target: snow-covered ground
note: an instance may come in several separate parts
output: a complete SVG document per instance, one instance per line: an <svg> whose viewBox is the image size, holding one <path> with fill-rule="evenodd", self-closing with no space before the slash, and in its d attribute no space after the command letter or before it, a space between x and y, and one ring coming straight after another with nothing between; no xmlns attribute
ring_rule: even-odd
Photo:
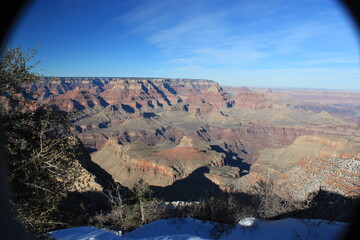
<svg viewBox="0 0 360 240"><path fill-rule="evenodd" d="M72 228L50 232L50 235L54 238L58 240L121 240L119 239L126 240L116 235L96 228L87 226L82 227Z"/></svg>
<svg viewBox="0 0 360 240"><path fill-rule="evenodd" d="M227 233L224 233L219 240L236 240L240 239L245 240L264 239L268 240L289 239L294 239L299 240L303 239L322 240L335 240L341 238L346 231L348 226L346 223L333 222L311 219L299 219L289 218L273 221L267 221L258 219L254 219L252 224L246 226L239 224L233 229Z"/></svg>
<svg viewBox="0 0 360 240"><path fill-rule="evenodd" d="M348 223L332 222L322 220L308 219L297 219L291 218L269 221L252 218L247 218L242 220L235 226L231 228L226 232L221 235L219 240L259 240L263 239L270 240L294 239L321 240L333 240L338 239L347 231ZM80 227L55 231L50 233L56 240L131 240L135 239L158 240L200 240L215 239L213 234L215 223L197 220L189 218L175 218L160 220L150 223L139 228L120 237L114 234L98 229L91 227Z"/></svg>

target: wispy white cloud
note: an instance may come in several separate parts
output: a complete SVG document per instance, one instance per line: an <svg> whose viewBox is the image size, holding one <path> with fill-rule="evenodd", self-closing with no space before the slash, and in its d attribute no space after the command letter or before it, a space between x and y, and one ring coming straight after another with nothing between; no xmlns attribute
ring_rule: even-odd
<svg viewBox="0 0 360 240"><path fill-rule="evenodd" d="M216 77L229 79L239 74L246 74L253 77L264 78L269 74L283 80L285 76L294 79L311 76L315 79L322 75L328 77L341 75L353 79L355 75L348 72L359 73L348 65L358 62L357 53L353 53L350 46L354 46L356 40L351 40L351 30L346 28L339 12L333 8L324 8L320 5L312 1L309 8L297 9L295 3L291 1L195 1L157 0L155 1L145 1L126 14L113 20L127 26L131 35L142 37L147 44L159 50L164 58L163 64L168 67L166 71L170 74L189 72L194 75L204 74L209 77ZM239 69L250 69L247 71L239 71Z"/></svg>

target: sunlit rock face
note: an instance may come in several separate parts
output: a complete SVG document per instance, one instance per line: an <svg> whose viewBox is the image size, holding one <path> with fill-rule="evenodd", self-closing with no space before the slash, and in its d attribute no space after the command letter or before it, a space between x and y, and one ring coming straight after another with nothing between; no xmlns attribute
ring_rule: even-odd
<svg viewBox="0 0 360 240"><path fill-rule="evenodd" d="M250 188L257 181L265 178L267 168L271 170L278 179L288 179L290 185L300 171L305 176L325 175L324 171L310 174L308 166L323 162L331 167L338 163L331 159L350 159L359 152L360 130L358 95L345 92L337 92L333 94L292 90L258 89L223 87L216 82L208 80L150 78L43 78L30 87L33 97L44 103L72 113L73 131L92 154L92 160L112 175L115 180L130 187L140 178L155 186L168 186L182 179L188 178L192 173L205 166L208 170L202 173L206 179L225 191L235 191ZM299 185L298 193L311 191L305 185ZM334 184L328 187L344 192L339 185ZM357 167L346 170L347 174L355 174ZM325 180L319 185L326 185L330 180ZM297 172L293 169L302 169Z"/></svg>
<svg viewBox="0 0 360 240"><path fill-rule="evenodd" d="M165 149L154 146L149 146L141 142L134 142L123 145L118 143L117 139L111 138L108 140L103 148L92 155L92 159L111 174L115 180L121 182L124 186L131 187L140 178L154 186L167 186L173 184L175 181L186 177L197 169L203 166L211 166L218 167L224 165L225 154L212 151L209 146L202 143L200 148L191 144L196 140L185 136L177 146Z"/></svg>

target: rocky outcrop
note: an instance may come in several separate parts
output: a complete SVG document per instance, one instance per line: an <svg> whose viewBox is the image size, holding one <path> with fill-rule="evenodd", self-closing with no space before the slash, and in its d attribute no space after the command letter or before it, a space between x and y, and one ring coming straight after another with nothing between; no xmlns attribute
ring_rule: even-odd
<svg viewBox="0 0 360 240"><path fill-rule="evenodd" d="M272 107L274 103L263 95L264 94L259 93L247 92L241 92L236 94L233 98L236 106L240 107L244 107L254 109L270 108Z"/></svg>
<svg viewBox="0 0 360 240"><path fill-rule="evenodd" d="M294 197L298 199L305 199L309 193L323 190L339 194L343 196L351 197L360 195L360 189L359 184L360 178L359 174L360 170L360 161L353 158L341 159L343 158L325 157L305 157L294 166L279 176L278 184L287 184L289 189Z"/></svg>
<svg viewBox="0 0 360 240"><path fill-rule="evenodd" d="M158 147L152 147L140 142L136 142L123 145L118 143L117 139L112 138L108 140L103 149L93 154L91 159L111 174L115 180L120 182L124 185L130 187L140 178L152 185L157 186L166 186L170 185L175 181L186 177L197 168L204 166L224 166L224 154L210 150L210 146L204 146L200 149L197 147L191 147L188 143L199 141L188 137L184 137L179 145L175 147L166 149L162 149Z"/></svg>
<svg viewBox="0 0 360 240"><path fill-rule="evenodd" d="M295 108L313 112L318 113L324 111L334 116L342 119L346 119L347 121L359 123L360 109L359 105L360 99L358 92L354 91L317 90L285 89L271 89L271 91L265 91L268 89L253 88L252 90L257 93L262 93L268 98L286 104Z"/></svg>
<svg viewBox="0 0 360 240"><path fill-rule="evenodd" d="M286 169L298 163L302 159L309 156L313 157L326 158L330 157L344 159L350 158L360 151L360 139L326 135L307 135L298 137L291 145L279 148L269 148L259 151L256 163L264 167L269 167L277 169Z"/></svg>
<svg viewBox="0 0 360 240"><path fill-rule="evenodd" d="M285 91L222 87L216 82L208 80L141 78L43 78L31 87L38 99L46 103L67 111L76 109L73 132L82 140L89 151L93 152L92 159L112 175L116 181L130 187L138 178L142 178L154 186L167 186L179 179L185 178L194 170L203 166L215 168L205 173L207 179L228 191L233 182L240 179L244 186L252 184L263 177L260 166L274 169L274 174L279 175L281 171L291 168L308 155L322 159L335 158L343 159L348 158L357 151L356 143L360 133L356 118L351 121L333 115L334 111L341 107L325 105L337 98L325 93L326 100L320 111L307 107L309 103L303 101L303 92L295 90L295 95L290 95ZM322 97L316 92L310 96L317 99ZM345 102L349 100L344 97L341 101Z"/></svg>
<svg viewBox="0 0 360 240"><path fill-rule="evenodd" d="M229 186L235 186L233 191L239 191L252 193L257 182L262 181L273 181L275 185L285 193L297 200L304 201L311 193L315 193L321 190L338 194L347 197L358 197L360 193L359 180L360 182L360 163L358 155L360 151L360 142L353 139L332 136L316 135L298 137L291 145L280 148L274 148L262 150L258 159L252 166L252 171L239 179L231 179L222 183L222 188Z"/></svg>

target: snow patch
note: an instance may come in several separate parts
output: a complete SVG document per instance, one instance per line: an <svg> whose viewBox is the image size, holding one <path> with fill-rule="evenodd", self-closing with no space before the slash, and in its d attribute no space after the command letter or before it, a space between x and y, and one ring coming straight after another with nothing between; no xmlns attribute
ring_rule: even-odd
<svg viewBox="0 0 360 240"><path fill-rule="evenodd" d="M260 240L264 239L269 240L301 239L316 240L334 240L339 239L342 235L347 230L348 224L344 223L325 221L326 220L306 219L302 219L286 218L288 219L283 219L271 221L256 219L252 222L251 228L239 224L227 234L223 234L220 240L237 240L241 238L243 240L251 240L255 239Z"/></svg>
<svg viewBox="0 0 360 240"><path fill-rule="evenodd" d="M187 237L192 235L193 239L211 239L210 230L214 228L214 223L211 222L198 220L190 218L174 218L170 219L166 219L158 220L143 226L135 230L124 235L124 237L136 239L146 239L150 238L159 239L169 239L165 236L173 235L174 237L175 235L179 237L182 236L181 238L170 238L173 239L191 239ZM157 238L161 236L163 238Z"/></svg>
<svg viewBox="0 0 360 240"><path fill-rule="evenodd" d="M253 226L254 222L255 222L256 218L252 217L247 217L249 218L245 218L239 221L238 224L243 226L247 226L248 227Z"/></svg>
<svg viewBox="0 0 360 240"><path fill-rule="evenodd" d="M304 239L311 240L332 240L339 239L345 233L348 228L349 224L345 223L313 219L298 219L290 218L271 221L252 218L246 218L241 220L238 224L221 235L220 240L263 240L271 240ZM216 223L205 221L197 220L190 218L174 218L172 219L164 219L153 222L143 226L133 231L128 233L121 237L111 233L92 227L81 227L50 232L53 237L58 240L88 240L92 239L99 240L193 240L209 240L214 239L210 232L212 231Z"/></svg>
<svg viewBox="0 0 360 240"><path fill-rule="evenodd" d="M128 240L125 238L123 238L109 232L92 227L88 226L73 228L72 228L49 232L51 236L57 240Z"/></svg>

